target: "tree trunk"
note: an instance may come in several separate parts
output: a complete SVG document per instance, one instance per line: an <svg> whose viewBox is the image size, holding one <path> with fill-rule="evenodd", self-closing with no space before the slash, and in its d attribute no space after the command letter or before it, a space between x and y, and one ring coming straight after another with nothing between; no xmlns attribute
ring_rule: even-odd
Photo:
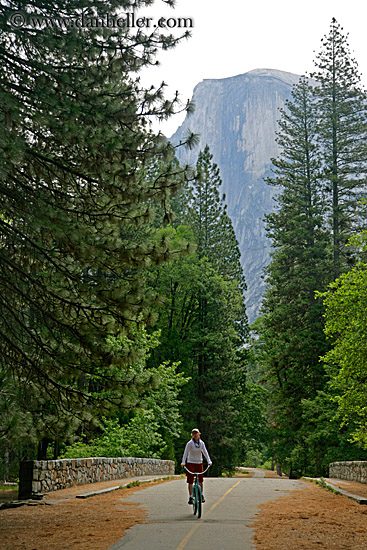
<svg viewBox="0 0 367 550"><path fill-rule="evenodd" d="M6 447L4 453L4 482L8 480L9 478L9 449L10 448Z"/></svg>
<svg viewBox="0 0 367 550"><path fill-rule="evenodd" d="M54 443L54 453L53 457L55 461L58 457L60 453L60 447L59 440L56 440Z"/></svg>
<svg viewBox="0 0 367 550"><path fill-rule="evenodd" d="M44 438L39 442L38 447L37 460L46 460L47 456L47 450L49 442L50 441L46 438Z"/></svg>

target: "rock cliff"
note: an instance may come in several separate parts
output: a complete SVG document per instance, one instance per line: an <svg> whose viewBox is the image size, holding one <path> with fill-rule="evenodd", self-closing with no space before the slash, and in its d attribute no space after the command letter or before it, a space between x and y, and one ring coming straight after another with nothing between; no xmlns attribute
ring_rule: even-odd
<svg viewBox="0 0 367 550"><path fill-rule="evenodd" d="M229 214L233 222L242 255L242 263L247 283L246 304L250 322L254 321L259 312L264 285L261 275L269 260L270 245L265 233L263 217L273 210L275 190L264 182L264 178L271 174L271 158L277 156L278 148L275 138L279 110L290 96L291 88L299 79L298 75L271 69L257 69L244 74L224 79L208 79L201 82L194 88L193 99L196 106L195 112L187 118L170 139L176 145L189 129L200 135L200 143L192 152L182 147L178 148L178 158L183 163L195 164L198 152L208 144L216 162L220 168Z"/></svg>

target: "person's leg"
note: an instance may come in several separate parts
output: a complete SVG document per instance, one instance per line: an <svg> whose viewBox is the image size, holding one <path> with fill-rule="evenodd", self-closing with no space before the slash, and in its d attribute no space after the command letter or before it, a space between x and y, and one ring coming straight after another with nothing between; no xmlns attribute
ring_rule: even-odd
<svg viewBox="0 0 367 550"><path fill-rule="evenodd" d="M193 485L194 481L194 476L187 471L186 472L187 479L186 480L188 485L189 499L189 504L193 503L192 502ZM193 468L192 464L188 463L187 465L187 469L191 471L193 471Z"/></svg>

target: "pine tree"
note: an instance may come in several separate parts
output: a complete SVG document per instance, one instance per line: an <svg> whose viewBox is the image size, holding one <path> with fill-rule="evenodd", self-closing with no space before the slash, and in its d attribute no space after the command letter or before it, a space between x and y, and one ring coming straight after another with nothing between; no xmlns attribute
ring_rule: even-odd
<svg viewBox="0 0 367 550"><path fill-rule="evenodd" d="M194 177L189 186L189 200L187 208L186 219L193 231L198 247L198 257L207 257L212 265L222 275L238 282L243 293L247 289L240 260L240 251L231 220L228 215L224 194L221 198L220 191L222 183L218 166L213 161L213 157L207 144L204 151L200 151L196 165Z"/></svg>
<svg viewBox="0 0 367 550"><path fill-rule="evenodd" d="M178 225L174 238L179 239L181 235L197 244L196 253L153 270L152 280L166 300L160 311L159 326L162 330L161 345L152 355L155 363L164 360L181 361L181 371L192 379L182 390L183 411L185 428L189 433L193 424L199 425L209 446L213 449L216 472L231 471L243 459L243 448L238 443L241 435L248 431L248 422L244 419L247 400L244 396L246 379L243 345L248 329L242 290L245 286L238 247L232 224L219 191L221 183L218 167L214 164L208 146L199 155L193 178L177 204L181 209L176 218L188 226Z"/></svg>
<svg viewBox="0 0 367 550"><path fill-rule="evenodd" d="M220 196L220 188L222 183L218 166L213 161L213 157L207 144L205 149L199 153L196 165L195 176L191 183L187 216L198 246L197 253L199 258L207 258L214 269L224 278L234 282L240 292L244 291L246 287L242 267L240 263L240 254L238 244L231 221L226 211L225 198ZM206 289L198 293L198 315L200 334L199 340L195 351L198 371L198 378L197 383L199 403L198 424L208 428L209 434L211 434L210 422L217 412L217 418L221 416L215 403L215 393L218 398L220 385L222 389L222 401L227 402L229 410L231 406L225 397L233 379L229 373L233 370L233 376L237 367L235 356L224 362L228 373L224 374L222 365L217 365L212 353L208 352L202 340L208 338L210 333L216 330L216 319L213 326L210 318L212 305L208 298ZM246 333L247 321L244 302L237 320L238 340L237 346L243 344L243 338ZM218 439L213 437L213 441L218 446ZM232 353L233 347L236 343L232 341ZM224 385L219 383L220 378ZM213 416L213 410L217 411Z"/></svg>
<svg viewBox="0 0 367 550"><path fill-rule="evenodd" d="M165 101L162 88L145 90L140 86L137 73L142 67L153 64L158 50L173 47L180 39L140 29L136 34L125 28L113 28L60 26L37 29L27 24L21 28L10 26L9 17L15 8L28 14L73 18L84 13L112 17L132 8L131 1L86 0L82 8L74 0L63 0L54 6L50 3L20 0L16 2L2 2L0 9L0 62L2 69L0 88L0 187L2 215L0 219L0 363L10 386L29 388L34 402L39 403L37 423L48 416L91 420L97 407L100 412L122 404L133 386L142 393L149 385L149 375L141 384L131 369L143 352L133 339L139 325L153 323L156 295L145 289L144 272L146 266L169 259L171 252L166 237L158 241L151 223L159 203L164 224L170 220L168 197L180 184L177 168L169 163L153 181L147 175L151 165L172 155L173 148L160 136L152 132L147 121L152 116L166 118L176 109L179 100ZM111 350L110 337L123 339L123 344ZM144 7L152 2L140 0L133 2L133 8Z"/></svg>
<svg viewBox="0 0 367 550"><path fill-rule="evenodd" d="M209 446L213 449L217 471L232 470L238 463L239 435L247 426L243 425L243 401L241 401L245 380L245 364L241 354L241 338L239 326L243 308L243 299L236 281L231 281L218 274L205 257L201 259L195 254L158 267L152 275L155 286L166 299L160 310L158 325L161 330L161 344L152 354L153 365L167 360L180 362L179 370L191 380L182 390L180 398L183 403L182 408L185 430L189 434L194 424L199 425ZM180 444L178 454L183 452Z"/></svg>
<svg viewBox="0 0 367 550"><path fill-rule="evenodd" d="M311 75L318 83L314 90L318 120L318 145L323 156L323 184L329 200L329 221L333 239L333 273L335 278L350 267L355 261L352 247L345 246L351 236L361 228L358 218L358 200L366 194L367 152L367 110L366 95L361 85L361 80L356 60L352 57L347 38L340 24L333 18L328 35L323 37L321 50L315 60L315 70Z"/></svg>
<svg viewBox="0 0 367 550"><path fill-rule="evenodd" d="M321 51L316 59L312 86L305 77L293 88L292 97L281 115L278 139L282 153L273 161L275 175L267 183L279 186L278 209L274 214L267 216L267 229L274 248L266 275L267 288L263 304L264 315L260 323L261 339L263 343L262 358L272 385L273 445L278 458L287 461L292 473L310 471L320 474L325 466L324 456L333 456L332 445L345 451L347 446L342 434L336 438L330 426L331 413L324 415L316 431L311 407L320 408L327 397L329 376L320 358L330 348L324 334L323 306L320 300L315 300L315 291L325 291L327 285L356 261L355 247L345 245L360 225L358 201L365 193L366 155L366 97L361 87L356 61L351 57L347 39L338 23L333 19L329 35L323 38Z"/></svg>
<svg viewBox="0 0 367 550"><path fill-rule="evenodd" d="M302 423L302 399L311 398L322 388L325 381L325 373L318 357L327 349L323 332L322 304L315 300L315 291L326 286L330 279L330 256L329 237L323 226L326 205L320 186L320 154L315 142L316 132L316 113L313 98L313 92L306 78L302 78L298 84L293 87L291 100L287 102L286 109L282 111L279 123L278 142L282 151L278 159L272 159L274 166L274 178L269 178L268 183L280 187L280 192L277 198L278 207L275 213L267 216L267 230L273 246L272 259L266 271L266 290L263 303L262 336L265 345L264 354L268 380L272 381L278 451L278 456L289 456L296 445Z"/></svg>

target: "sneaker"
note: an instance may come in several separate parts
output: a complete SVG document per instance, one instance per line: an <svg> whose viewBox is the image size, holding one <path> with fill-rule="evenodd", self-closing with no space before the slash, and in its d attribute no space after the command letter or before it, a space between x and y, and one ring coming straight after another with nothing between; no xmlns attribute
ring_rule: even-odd
<svg viewBox="0 0 367 550"><path fill-rule="evenodd" d="M201 500L203 504L205 501L204 495L202 493L202 497Z"/></svg>
<svg viewBox="0 0 367 550"><path fill-rule="evenodd" d="M191 496L190 495L188 503L189 505L193 505L193 497Z"/></svg>

